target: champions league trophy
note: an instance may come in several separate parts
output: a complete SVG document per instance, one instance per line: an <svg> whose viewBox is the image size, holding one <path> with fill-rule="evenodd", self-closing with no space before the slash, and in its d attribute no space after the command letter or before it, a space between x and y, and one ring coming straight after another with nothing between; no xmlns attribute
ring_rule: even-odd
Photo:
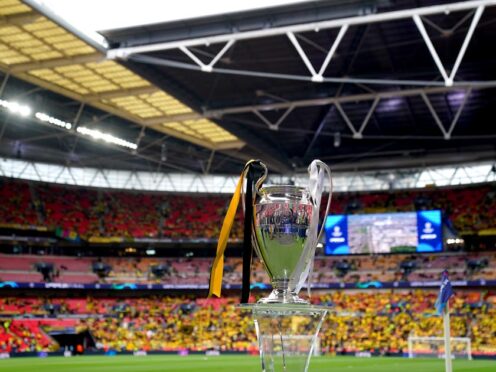
<svg viewBox="0 0 496 372"><path fill-rule="evenodd" d="M253 230L252 234L253 245L267 272L272 283L273 291L269 296L260 300L260 304L308 304L308 302L298 297L298 293L306 280L311 274L316 247L324 228L324 222L318 232L319 212L325 177L327 175L330 187L332 182L330 171L327 165L319 160L314 160L309 167L309 184L306 188L289 185L260 187L268 174L265 165L261 163L265 170L264 174L256 183L257 200L255 204ZM328 214L331 198L329 196L324 216Z"/></svg>
<svg viewBox="0 0 496 372"><path fill-rule="evenodd" d="M330 170L322 161L314 160L308 168L310 177L308 187L287 186L272 186L260 187L267 174L264 164L265 173L255 186L257 196L255 200L252 240L255 251L262 262L271 280L273 289L269 296L261 299L255 304L240 305L243 308L250 309L254 319L258 341L263 372L307 372L311 356L316 352L318 334L328 309L322 306L313 306L297 295L308 278L307 288L309 289L315 251L324 227L318 230L319 220L319 210L325 179L327 178L331 189L332 183ZM330 193L324 216L328 214L331 198Z"/></svg>
<svg viewBox="0 0 496 372"><path fill-rule="evenodd" d="M263 372L307 372L311 356L316 352L318 334L323 321L328 311L328 307L312 305L297 295L308 278L307 288L309 289L315 251L324 226L319 229L319 211L325 180L329 182L330 192L324 216L328 214L332 192L332 182L330 169L321 160L314 160L309 167L309 182L307 188L290 185L277 185L262 186L267 176L267 167L260 161L249 161L243 170L227 212L221 231L217 247L217 253L211 272L209 295L220 296L222 281L224 256L229 234L243 190L245 178L247 186L244 200L245 214L245 239L244 244L245 254L243 258L243 301L247 301L249 290L249 271L251 260L251 248L253 247L269 276L273 289L268 297L263 298L254 304L241 304L238 308L250 311L253 315L258 341ZM262 176L255 182L251 166L259 165L264 171Z"/></svg>

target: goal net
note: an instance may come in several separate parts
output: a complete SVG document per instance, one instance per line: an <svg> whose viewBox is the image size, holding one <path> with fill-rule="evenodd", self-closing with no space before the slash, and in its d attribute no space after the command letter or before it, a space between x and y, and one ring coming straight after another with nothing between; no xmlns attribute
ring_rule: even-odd
<svg viewBox="0 0 496 372"><path fill-rule="evenodd" d="M422 337L410 336L408 339L408 352L409 358L420 357L433 357L444 358L445 356L444 337ZM465 358L470 360L472 359L471 350L471 340L467 337L451 337L451 354L452 358L463 359Z"/></svg>

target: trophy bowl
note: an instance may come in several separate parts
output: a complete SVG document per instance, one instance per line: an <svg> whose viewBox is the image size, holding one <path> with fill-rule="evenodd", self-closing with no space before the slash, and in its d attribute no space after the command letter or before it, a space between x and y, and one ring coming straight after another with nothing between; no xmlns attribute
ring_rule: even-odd
<svg viewBox="0 0 496 372"><path fill-rule="evenodd" d="M313 216L313 207L308 190L305 187L289 186L267 186L260 189L258 193L261 199L255 204L254 214L254 247L266 270L272 283L273 291L269 296L259 301L263 303L307 303L306 301L298 297L295 289L289 285L303 273L297 269L301 260L310 259L304 257L306 243Z"/></svg>

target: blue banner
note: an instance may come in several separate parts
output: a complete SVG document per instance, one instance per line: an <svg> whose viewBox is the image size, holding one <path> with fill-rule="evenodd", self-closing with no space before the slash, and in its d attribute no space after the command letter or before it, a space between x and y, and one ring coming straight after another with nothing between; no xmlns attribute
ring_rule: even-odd
<svg viewBox="0 0 496 372"><path fill-rule="evenodd" d="M417 219L418 241L417 252L438 252L442 251L442 226L441 212L438 210L432 210L430 211L421 211L417 212Z"/></svg>
<svg viewBox="0 0 496 372"><path fill-rule="evenodd" d="M112 290L116 291L129 290L137 291L144 290L176 290L180 291L203 290L208 290L208 284L137 284L131 283L122 285L104 284L57 283L21 282L0 282L0 288L7 289L69 289L92 290ZM441 284L441 280L427 280L425 281L413 281L409 282L405 281L391 282L371 281L342 283L344 282L312 283L312 289L368 289L391 288L439 288ZM467 280L451 281L452 287L496 287L496 280ZM272 290L271 285L264 283L257 283L251 286L253 290ZM241 289L241 284L225 284L222 289L231 290L237 290Z"/></svg>
<svg viewBox="0 0 496 372"><path fill-rule="evenodd" d="M325 250L325 254L329 255L334 254L349 254L350 249L348 243L348 222L346 215L329 215L325 222L325 233L326 239Z"/></svg>

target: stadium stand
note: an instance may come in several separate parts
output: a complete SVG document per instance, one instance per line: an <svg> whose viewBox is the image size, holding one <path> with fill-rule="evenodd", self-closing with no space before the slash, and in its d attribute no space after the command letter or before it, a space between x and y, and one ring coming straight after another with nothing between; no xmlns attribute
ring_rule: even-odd
<svg viewBox="0 0 496 372"><path fill-rule="evenodd" d="M53 230L57 228L73 232L84 238L111 236L140 238L144 237L191 238L216 238L229 200L228 196L161 194L95 190L2 179L0 183L0 195L3 201L0 207L0 226L39 226ZM443 212L445 224L461 234L496 230L496 194L495 185L424 189L420 190L346 194L334 194L331 213L375 213L391 211L407 211L427 209L439 209ZM236 223L231 238L238 239L242 234L242 224Z"/></svg>
<svg viewBox="0 0 496 372"><path fill-rule="evenodd" d="M39 225L40 223L35 210L29 185L28 183L22 182L9 181L4 179L0 179L0 199L3 201L0 204L0 223L9 226L22 226Z"/></svg>
<svg viewBox="0 0 496 372"><path fill-rule="evenodd" d="M54 264L54 274L49 281L65 283L95 283L99 282L116 283L156 283L179 284L204 284L208 282L211 258L141 258L107 257L102 258L25 255L12 255L0 254L0 280L8 280L24 282L28 281L39 282L43 280L42 274L37 272L36 265L41 262ZM405 254L374 256L318 257L315 261L314 281L321 283L341 282L348 283L368 282L378 280L386 282L401 281L420 281L437 280L444 269L449 269L452 280L496 280L496 252L469 253L455 252L454 253L405 255ZM241 258L226 258L226 267L225 284L241 284ZM252 281L260 283L269 283L268 278L259 261L255 259ZM103 262L112 268L107 277L100 278L94 273L92 264L98 261ZM152 268L157 265L162 265L164 269L164 276L160 278L153 275ZM405 272L401 264L406 261L416 263L414 271ZM344 261L348 268L344 273L340 267ZM472 268L474 262L482 264Z"/></svg>
<svg viewBox="0 0 496 372"><path fill-rule="evenodd" d="M105 297L90 291L82 297L47 296L42 291L20 297L13 292L0 299L0 353L56 351L61 347L51 333L56 332L89 332L96 343L91 349L124 351L149 350L174 351L185 349L200 351L213 349L254 352L257 348L255 331L250 317L235 309L238 298L207 299L185 292L173 296ZM0 227L12 232L32 230L36 233L62 231L63 235L92 242L94 238L166 238L172 241L216 239L229 200L229 196L145 193L89 189L5 179L0 180ZM362 351L398 355L406 352L408 335L439 336L442 332L442 320L434 314L435 291L429 290L367 290L313 292L312 303L331 306L334 310L324 323L321 333L321 347L327 353L353 353ZM205 285L208 281L212 258L190 257L135 257L95 256L95 252L76 256L53 255L42 249L43 254L0 254L0 282L43 282L89 284L142 284ZM434 254L367 255L316 257L313 282L323 283L424 282L438 280L442 270L449 269L451 281L496 280L496 252L488 250L469 252L450 251ZM460 234L483 233L496 228L496 197L494 184L477 186L387 192L336 194L333 201L332 213L370 213L432 209L441 209L446 227ZM452 336L471 337L473 355L496 355L495 338L496 294L490 290L459 291L452 303ZM241 258L230 257L225 260L224 284L237 285L241 283ZM252 282L269 284L269 279L257 259L253 265ZM242 236L241 213L231 236L235 240ZM54 267L46 277L40 269L40 265ZM109 271L100 276L94 265Z"/></svg>
<svg viewBox="0 0 496 372"><path fill-rule="evenodd" d="M89 330L95 339L97 348L129 351L142 350L204 350L211 349L247 351L257 347L254 327L250 316L234 308L237 298L207 299L181 296L177 297L111 298L63 298L33 297L25 298L7 297L0 299L0 316L3 320L0 329L0 351L56 350L58 346L48 334L54 328L75 328L78 332ZM434 314L434 302L437 294L432 291L389 291L336 292L313 294L312 303L329 305L334 309L325 322L321 334L321 341L324 352L349 353L359 351L368 351L393 354L406 352L408 334L427 336L436 336L442 333L442 319ZM496 294L492 292L458 292L452 303L452 336L469 336L472 340L473 355L492 355L496 353L496 322Z"/></svg>

